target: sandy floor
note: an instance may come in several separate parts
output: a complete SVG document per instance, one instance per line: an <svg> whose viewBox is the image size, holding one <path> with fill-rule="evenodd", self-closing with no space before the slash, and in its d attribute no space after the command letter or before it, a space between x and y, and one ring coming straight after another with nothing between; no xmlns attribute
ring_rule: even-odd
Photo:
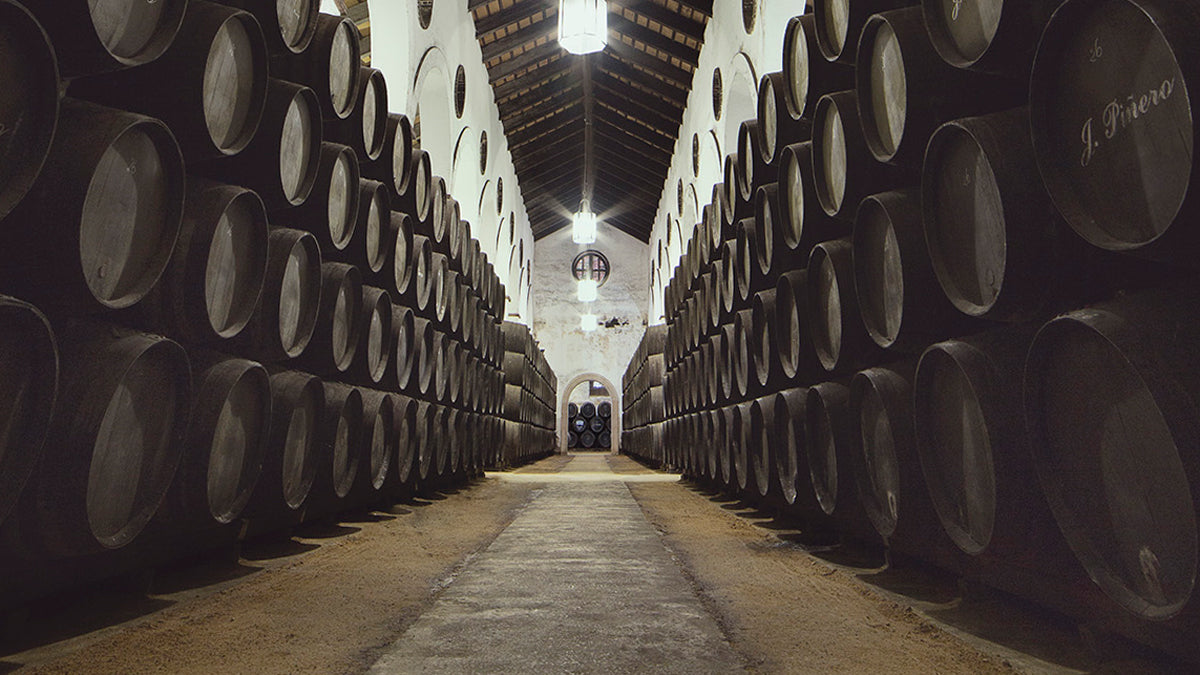
<svg viewBox="0 0 1200 675"><path fill-rule="evenodd" d="M248 549L237 563L206 563L195 570L158 575L155 594L128 593L75 600L75 605L9 617L8 626L21 622L20 638L0 657L0 671L47 673L361 673L432 604L439 591L507 526L540 486L535 476L560 470L570 458L554 457L518 470L512 479L490 475L470 488L429 501L397 506L390 513L303 532L287 543ZM908 608L916 603L867 583L864 576L806 553L771 526L739 506L680 482L628 482L628 487L732 645L753 671L768 673L862 673L1153 672L1128 663L1101 668L1084 653L1069 629L1007 616L991 631L1009 637L1026 629L1033 638L995 644L960 631L928 612ZM646 470L625 457L610 457L614 472L635 478Z"/></svg>

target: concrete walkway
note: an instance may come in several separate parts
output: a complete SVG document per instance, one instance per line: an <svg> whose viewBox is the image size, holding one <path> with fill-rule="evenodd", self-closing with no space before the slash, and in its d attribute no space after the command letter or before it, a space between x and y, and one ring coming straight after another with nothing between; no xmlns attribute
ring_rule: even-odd
<svg viewBox="0 0 1200 675"><path fill-rule="evenodd" d="M637 476L612 473L604 455L574 457L561 473L536 476L547 484L494 542L459 574L434 603L371 669L371 673L726 673L742 671L742 666L625 485L626 479L645 480Z"/></svg>

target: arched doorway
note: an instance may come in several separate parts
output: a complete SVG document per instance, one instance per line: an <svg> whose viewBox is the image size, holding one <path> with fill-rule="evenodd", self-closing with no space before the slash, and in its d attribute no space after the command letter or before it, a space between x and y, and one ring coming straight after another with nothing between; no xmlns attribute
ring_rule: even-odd
<svg viewBox="0 0 1200 675"><path fill-rule="evenodd" d="M587 396L578 396L581 401L587 398L597 401L607 399L611 406L611 416L607 419L608 431L611 435L611 442L608 451L613 454L619 453L620 433L622 428L620 390L608 379L596 373L583 373L572 378L562 390L557 424L558 428L559 452L564 454L568 452L569 420L569 410L573 394L582 384L590 389L594 382L604 388L604 395L595 397Z"/></svg>

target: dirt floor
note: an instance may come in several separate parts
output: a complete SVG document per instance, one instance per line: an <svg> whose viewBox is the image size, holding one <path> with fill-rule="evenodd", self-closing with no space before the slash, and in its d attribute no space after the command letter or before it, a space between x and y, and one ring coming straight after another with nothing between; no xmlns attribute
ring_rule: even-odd
<svg viewBox="0 0 1200 675"><path fill-rule="evenodd" d="M158 573L151 595L130 592L74 598L67 605L8 617L9 643L0 658L0 672L41 673L362 673L430 606L440 590L508 525L543 484L533 476L556 472L571 459L559 456L517 470L513 480L492 474L467 488L332 526L301 531L290 541L245 549L237 563L212 561L187 569ZM777 524L744 506L685 483L629 483L628 487L751 672L768 673L856 673L1163 672L1136 662L1099 663L1082 649L1077 634L1044 616L1016 611L1009 604L963 603L956 589L926 584L918 594L900 595L862 569L849 568L806 552ZM609 457L614 473L632 475L648 471L625 457Z"/></svg>

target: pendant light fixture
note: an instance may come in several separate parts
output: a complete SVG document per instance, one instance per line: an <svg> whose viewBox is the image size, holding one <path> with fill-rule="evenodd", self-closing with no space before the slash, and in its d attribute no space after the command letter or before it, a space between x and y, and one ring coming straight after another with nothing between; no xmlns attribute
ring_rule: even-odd
<svg viewBox="0 0 1200 675"><path fill-rule="evenodd" d="M603 50L607 40L607 9L606 0L559 0L558 13L558 40L563 49L573 54L587 54Z"/></svg>
<svg viewBox="0 0 1200 675"><path fill-rule="evenodd" d="M573 215L573 227L572 234L573 242L577 244L590 244L596 242L597 230L597 219L596 214L591 211L588 201L584 198L581 202L579 211Z"/></svg>

